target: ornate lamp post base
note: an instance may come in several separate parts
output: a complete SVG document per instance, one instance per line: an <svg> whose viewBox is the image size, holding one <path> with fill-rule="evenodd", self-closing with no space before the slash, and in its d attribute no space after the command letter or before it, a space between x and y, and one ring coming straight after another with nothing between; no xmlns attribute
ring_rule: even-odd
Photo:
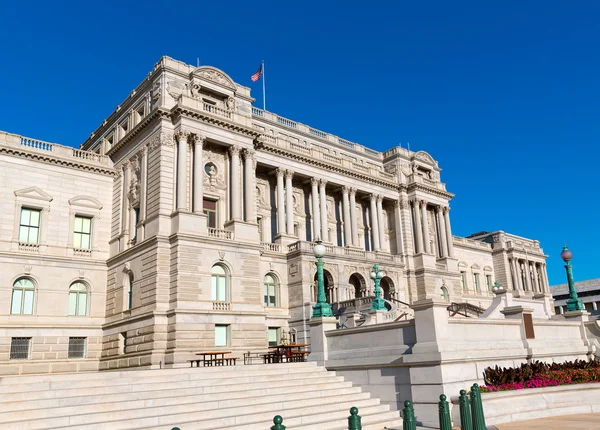
<svg viewBox="0 0 600 430"><path fill-rule="evenodd" d="M581 311L585 310L585 306L584 305L580 299L568 299L567 302L567 311Z"/></svg>
<svg viewBox="0 0 600 430"><path fill-rule="evenodd" d="M373 267L371 274L371 278L374 280L375 288L374 287L375 298L373 299L371 311L383 311L387 310L385 306L385 300L381 297L382 293L380 286L380 282L382 277L384 276L384 272L379 270L379 267L376 263Z"/></svg>
<svg viewBox="0 0 600 430"><path fill-rule="evenodd" d="M312 318L331 317L333 316L333 313L331 307L328 303L316 303L313 307L313 311Z"/></svg>
<svg viewBox="0 0 600 430"><path fill-rule="evenodd" d="M317 267L317 301L313 308L312 318L332 317L333 313L330 305L326 299L324 280L324 271L323 267L325 263L321 260L325 253L325 249L320 240L319 239L314 247L314 253L317 259L315 263Z"/></svg>

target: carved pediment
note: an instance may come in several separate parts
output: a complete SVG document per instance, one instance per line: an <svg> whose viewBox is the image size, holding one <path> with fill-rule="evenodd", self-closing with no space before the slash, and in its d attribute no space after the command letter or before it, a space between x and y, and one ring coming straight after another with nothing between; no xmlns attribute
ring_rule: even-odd
<svg viewBox="0 0 600 430"><path fill-rule="evenodd" d="M85 207L100 210L103 208L101 202L90 196L80 195L74 197L69 200L69 204L73 206Z"/></svg>
<svg viewBox="0 0 600 430"><path fill-rule="evenodd" d="M230 89L234 91L236 90L236 86L233 80L224 72L216 68L209 66L201 66L192 72L192 78L196 77L207 80L213 82Z"/></svg>
<svg viewBox="0 0 600 430"><path fill-rule="evenodd" d="M423 151L420 151L415 154L415 158L423 161L430 164L435 164L435 162L433 158L427 152Z"/></svg>
<svg viewBox="0 0 600 430"><path fill-rule="evenodd" d="M28 198L51 202L54 198L39 188L35 186L32 187L27 188L20 190L14 192L15 196Z"/></svg>

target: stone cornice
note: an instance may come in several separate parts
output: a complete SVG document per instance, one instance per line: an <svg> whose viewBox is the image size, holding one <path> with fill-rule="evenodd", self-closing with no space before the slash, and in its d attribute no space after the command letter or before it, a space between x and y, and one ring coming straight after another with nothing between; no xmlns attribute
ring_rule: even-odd
<svg viewBox="0 0 600 430"><path fill-rule="evenodd" d="M453 198L454 194L444 191L438 189L434 187L423 184L415 183L411 183L407 185L407 190L410 191L416 190L417 191L421 191L436 195L449 200Z"/></svg>
<svg viewBox="0 0 600 430"><path fill-rule="evenodd" d="M402 188L399 184L382 180L377 178L356 172L350 170L341 166L336 166L322 160L318 160L298 153L294 153L268 143L269 142L258 142L254 145L258 151L269 152L310 165L318 167L323 169L359 179L363 181L372 183L393 190L398 191Z"/></svg>
<svg viewBox="0 0 600 430"><path fill-rule="evenodd" d="M204 111L199 111L188 107L184 107L180 105L177 105L172 108L170 114L171 118L175 123L175 119L178 115L183 117L192 118L200 121L209 124L226 129L247 137L256 138L262 133L252 127L248 127L232 121L223 117L216 116Z"/></svg>
<svg viewBox="0 0 600 430"><path fill-rule="evenodd" d="M117 153L121 149L137 135L142 131L145 127L156 119L169 118L170 112L167 110L161 108L157 108L148 115L138 124L134 127L121 139L111 148L106 152L106 156L111 156Z"/></svg>
<svg viewBox="0 0 600 430"><path fill-rule="evenodd" d="M50 152L35 152L19 148L0 145L0 153L26 158L47 163L76 169L111 176L115 176L115 170L111 167L88 163L84 161L75 158L67 159L55 156Z"/></svg>

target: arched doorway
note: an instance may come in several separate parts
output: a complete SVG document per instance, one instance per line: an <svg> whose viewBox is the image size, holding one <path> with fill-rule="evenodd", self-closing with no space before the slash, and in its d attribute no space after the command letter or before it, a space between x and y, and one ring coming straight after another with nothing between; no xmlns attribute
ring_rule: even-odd
<svg viewBox="0 0 600 430"><path fill-rule="evenodd" d="M326 297L326 301L331 304L335 302L334 291L334 282L333 278L331 274L328 270L324 269L324 285ZM315 273L314 278L314 289L313 298L314 302L317 302L318 288L317 277L317 273Z"/></svg>
<svg viewBox="0 0 600 430"><path fill-rule="evenodd" d="M365 297L367 294L367 286L365 280L363 276L357 273L353 273L349 279L349 283L354 290L349 293L352 294L353 292L355 298Z"/></svg>
<svg viewBox="0 0 600 430"><path fill-rule="evenodd" d="M380 289L381 287L383 293L383 297L385 300L389 300L393 298L395 294L395 288L393 282L391 278L387 276L386 276L381 279L380 284Z"/></svg>

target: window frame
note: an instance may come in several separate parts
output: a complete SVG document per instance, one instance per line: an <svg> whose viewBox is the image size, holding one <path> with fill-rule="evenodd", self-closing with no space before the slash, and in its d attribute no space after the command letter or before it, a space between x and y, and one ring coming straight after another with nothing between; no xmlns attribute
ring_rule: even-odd
<svg viewBox="0 0 600 430"><path fill-rule="evenodd" d="M85 359L87 354L87 337L69 337L68 349L67 356L68 359ZM83 345L81 345L80 351L75 347L80 345L72 345L72 340L83 340ZM79 356L73 356L74 353L80 353L82 354Z"/></svg>
<svg viewBox="0 0 600 430"><path fill-rule="evenodd" d="M214 340L215 347L226 347L230 346L231 340L230 325L226 324L215 324L214 330L215 342ZM225 344L217 344L217 329L224 329L225 339Z"/></svg>
<svg viewBox="0 0 600 430"><path fill-rule="evenodd" d="M279 301L278 286L279 284L278 279L272 272L268 272L263 278L263 306L267 308L275 308L279 307ZM272 297L269 293L268 289L271 285L273 289L272 292L273 292ZM266 278L269 277L272 279L272 282L267 283ZM273 297L273 303L272 305L269 299Z"/></svg>
<svg viewBox="0 0 600 430"><path fill-rule="evenodd" d="M33 279L25 276L23 276L16 279L13 283L11 291L11 296L10 315L35 315L36 291L36 284ZM32 291L31 304L31 313L25 313L24 309L26 301L25 298L25 291ZM13 312L15 297L15 291L21 291L19 311L17 314ZM17 283L24 280L30 282L32 286L31 288L27 288L23 286L17 286Z"/></svg>
<svg viewBox="0 0 600 430"><path fill-rule="evenodd" d="M74 217L73 230L73 250L91 250L93 242L93 226L94 216L86 215L78 213L75 213ZM80 231L76 231L77 227L76 226L78 219L82 220L82 224L84 220L89 221L89 232ZM82 239L83 235L88 235L88 247L82 247ZM79 245L81 246L76 246L76 234L82 235L80 236Z"/></svg>
<svg viewBox="0 0 600 430"><path fill-rule="evenodd" d="M207 217L207 227L216 229L219 224L219 207L218 209L219 200L211 198L203 197L202 211ZM205 208L205 203L207 202L214 203L214 209ZM211 213L214 213L214 226L211 225Z"/></svg>
<svg viewBox="0 0 600 430"><path fill-rule="evenodd" d="M477 292L481 292L481 287L479 281L479 272L474 272L473 275L473 281L474 291Z"/></svg>
<svg viewBox="0 0 600 430"><path fill-rule="evenodd" d="M29 206L30 205L22 205L19 212L18 227L18 239L19 243L28 244L39 245L40 243L41 224L42 218L42 209ZM25 211L29 211L29 224L23 224L23 215ZM28 228L27 233L28 232L26 241L21 240L21 232L23 228ZM31 229L36 229L36 241L31 241L29 240L31 233ZM32 213L37 213L37 225L31 224L31 217Z"/></svg>
<svg viewBox="0 0 600 430"><path fill-rule="evenodd" d="M9 359L10 361L15 360L28 360L30 359L31 351L31 345L32 337L11 337L11 342L10 346ZM27 356L25 357L16 357L17 353L16 351L13 351L13 347L15 347L14 342L14 341L18 340L27 340Z"/></svg>
<svg viewBox="0 0 600 430"><path fill-rule="evenodd" d="M280 342L281 337L280 336L280 327L268 327L267 332L267 337L268 345L269 347L273 346L277 346ZM271 334L273 330L275 333L275 340L273 344L271 344Z"/></svg>
<svg viewBox="0 0 600 430"><path fill-rule="evenodd" d="M466 276L466 271L460 271L461 281L461 289L462 291L466 291L468 290Z"/></svg>
<svg viewBox="0 0 600 430"><path fill-rule="evenodd" d="M230 277L228 268L222 264L216 263L211 268L211 301L216 302L229 302L230 279L228 278ZM223 279L224 284L223 289L224 289L223 294L219 294L219 287L220 289L219 280ZM214 273L214 269L217 267L223 271L223 274L219 273ZM217 279L216 283L214 283L213 279ZM221 299L220 297L224 297Z"/></svg>
<svg viewBox="0 0 600 430"><path fill-rule="evenodd" d="M67 316L88 316L90 294L89 293L89 286L85 283L81 281L73 281L69 286L69 303L68 307ZM80 308L80 297L85 295L85 307L83 315L78 312ZM71 313L71 298L73 294L75 297L75 313ZM85 291L77 290L71 291L72 288L77 285L82 285L85 289Z"/></svg>

